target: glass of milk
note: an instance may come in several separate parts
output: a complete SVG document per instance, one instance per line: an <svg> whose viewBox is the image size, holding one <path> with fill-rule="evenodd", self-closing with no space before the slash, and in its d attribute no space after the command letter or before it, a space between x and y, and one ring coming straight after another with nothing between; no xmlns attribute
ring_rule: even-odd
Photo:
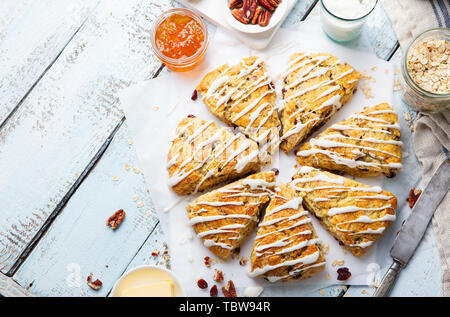
<svg viewBox="0 0 450 317"><path fill-rule="evenodd" d="M321 5L320 12L322 28L327 35L333 40L339 42L347 42L353 40L358 37L367 18L374 9L378 1L379 0L320 0Z"/></svg>

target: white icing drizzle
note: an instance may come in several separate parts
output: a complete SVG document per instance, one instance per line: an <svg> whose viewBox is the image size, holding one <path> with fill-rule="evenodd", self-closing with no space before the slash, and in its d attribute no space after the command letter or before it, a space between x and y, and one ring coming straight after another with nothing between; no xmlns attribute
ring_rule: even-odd
<svg viewBox="0 0 450 317"><path fill-rule="evenodd" d="M320 256L319 251L317 251L309 255L298 258L293 260L285 261L275 265L267 265L262 268L257 268L247 274L251 277L255 277L266 273L272 270L285 266L293 266L302 263L302 266L312 264L316 262Z"/></svg>
<svg viewBox="0 0 450 317"><path fill-rule="evenodd" d="M241 229L246 228L250 223L258 221L257 214L253 215L241 214L224 214L219 207L217 211L213 207L234 206L238 206L261 205L266 200L260 200L265 196L271 195L272 191L270 187L274 187L276 182L267 182L265 179L251 178L241 180L241 184L231 185L217 190L218 193L222 193L221 197L214 201L209 201L205 199L199 198L199 201L195 201L195 205L203 207L196 211L192 211L190 215L196 215L190 219L190 224L194 226L200 223L229 219L241 220L241 223L229 223L220 227L214 227L214 224L208 225L208 230L197 233L197 237L205 239L204 246L217 246L226 249L232 249L237 247L223 241L236 240L241 240ZM241 200L237 197L256 197L253 202L246 202ZM219 212L219 214L201 215L202 212ZM204 237L211 235L217 235L215 241ZM240 210L245 211L244 207L235 210ZM226 238L219 235L226 234ZM212 206L209 208L202 206ZM230 234L234 236L229 237Z"/></svg>
<svg viewBox="0 0 450 317"><path fill-rule="evenodd" d="M293 88L310 79L323 76L337 65L343 63L339 60L338 60L330 66L324 67L314 71L315 68L321 65L324 61L328 60L331 56L320 56L302 61L307 55L300 55L289 63L288 69L283 77L287 78L288 75L306 65L311 64L293 80L291 84L285 85L284 89L288 89ZM312 86L298 91L288 97L283 98L283 104L293 99L320 88L324 86L332 84L355 71L352 67L335 78L330 80L327 78ZM313 126L319 123L320 117L303 122L298 120L297 124L284 132L281 141L291 136L299 133L310 124ZM333 96L314 109L304 114L305 115L314 111L315 111L332 106L336 109L338 109L342 106L340 93ZM323 92L312 101L314 102L338 90L343 88L339 85L334 85ZM306 105L297 110L292 114L291 113L290 118L298 116L308 105ZM297 64L300 60L301 62Z"/></svg>
<svg viewBox="0 0 450 317"><path fill-rule="evenodd" d="M194 192L197 192L201 185L208 179L216 174L219 166L209 169L214 160L210 160L212 155L215 159L219 158L226 149L232 145L235 141L244 136L239 132L225 142L221 142L217 147L216 151L214 151L201 162L196 162L196 165L190 170L186 170L186 166L193 161L197 153L207 146L219 142L221 137L228 128L218 128L214 135L204 141L196 143L196 139L210 127L214 122L210 120L203 123L186 138L186 142L195 145L193 152L185 161L181 162L177 169L172 175L167 184L172 187L176 185L182 181L195 171L203 167L208 160L212 161L206 167L207 173L201 179L196 186ZM237 162L234 168L237 173L241 173L246 167L250 163L258 159L259 152L255 150L247 154L245 153L251 146L251 141L247 139L240 144L238 149L232 152L227 158L229 158L219 168L223 168L236 158ZM169 169L176 164L181 155L182 145L176 150L172 152L176 153L168 160L167 169ZM193 120L177 131L177 138L186 132L188 128L194 124Z"/></svg>
<svg viewBox="0 0 450 317"><path fill-rule="evenodd" d="M374 195L358 195L353 197L355 201L369 201L373 199L390 200L395 196L379 194L382 190L379 186L371 187L360 187L344 186L344 178L340 177L334 178L329 177L326 173L320 172L313 176L295 179L290 183L296 190L301 191L310 192L318 190L328 189L325 197L323 192L320 197L313 200L318 203L332 201L340 201L340 196L329 195L329 193L348 191L357 192L368 192L379 193ZM369 224L377 222L392 221L396 218L394 214L386 214L378 218L372 218L364 214L359 216L354 220L339 222L335 225L336 230L343 232L349 233L349 235L380 234L384 233L385 227L383 226L376 229L368 228L357 231L350 229L346 229L342 228L343 225L355 223L364 223ZM327 212L327 216L330 217L346 213L369 212L373 211L394 210L391 204L386 204L379 207L366 208L354 205L350 205L330 208ZM311 182L324 182L338 185L330 185L314 186L311 188L303 188L296 186L300 183L309 183ZM349 247L356 247L365 248L372 245L374 241L364 241L357 244L350 244ZM302 169L298 172L302 174L308 173L316 169Z"/></svg>
<svg viewBox="0 0 450 317"><path fill-rule="evenodd" d="M241 70L237 75L227 75L231 67L229 67L221 73L221 75L212 82L205 96L207 100L212 99L216 99L216 110L222 105L228 103L233 96L233 102L230 106L230 109L233 109L247 99L253 93L262 87L268 86L270 88L265 92L255 100L250 103L232 118L232 122L235 122L250 112L250 122L243 129L247 135L250 129L257 119L261 117L261 113L265 111L269 112L261 119L259 126L252 133L253 138L258 137L260 130L273 114L275 109L273 105L269 103L265 103L259 106L258 105L266 96L274 93L275 91L271 84L271 80L266 71L256 80L247 86L245 90L240 89L245 83L249 82L247 75L261 70L264 66L259 66L263 61L260 57L247 65L242 61L240 62ZM272 133L269 137L270 142L277 137L277 133ZM258 106L256 110L253 109Z"/></svg>
<svg viewBox="0 0 450 317"><path fill-rule="evenodd" d="M271 209L267 209L263 222L258 226L262 227L277 224L277 226L267 229L270 231L263 234L258 233L256 238L253 252L257 257L261 257L277 255L289 253L297 251L311 245L315 245L322 242L318 239L309 239L308 236L312 234L312 230L304 230L296 233L292 233L288 236L282 236L281 239L264 244L262 238L306 224L311 222L311 219L307 217L307 212L299 210L302 199L300 196L289 200L285 197L279 196L283 201L281 204ZM263 275L268 272L277 268L285 266L293 266L301 264L300 268L312 263L316 262L319 256L318 251L312 255L302 255L298 256L293 260L287 260L275 265L266 265L261 268L257 268L250 272L249 276L254 277L259 275ZM295 214L289 216L267 219L268 216L274 215L283 210L287 209L296 210ZM280 227L281 224L293 220L297 222L286 227ZM307 236L299 242L297 236ZM265 278L272 279L270 275Z"/></svg>

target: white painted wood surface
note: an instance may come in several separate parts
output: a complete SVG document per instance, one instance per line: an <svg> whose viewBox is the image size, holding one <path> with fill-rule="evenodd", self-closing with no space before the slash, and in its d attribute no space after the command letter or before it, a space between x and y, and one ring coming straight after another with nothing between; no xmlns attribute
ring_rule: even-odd
<svg viewBox="0 0 450 317"><path fill-rule="evenodd" d="M8 210L0 218L0 268L4 273L8 270L29 241L71 186L123 116L117 100L117 90L131 82L151 77L159 66L149 50L148 31L157 9L152 1L101 1L101 3L11 119L0 132L0 169L12 164L12 172L7 175L0 175L0 190L8 183L7 193L0 192L0 201L8 201ZM41 296L75 295L88 296L105 296L116 278L125 270L144 263L167 265L162 256L154 257L150 254L154 249L164 250L164 236L155 218L142 218L141 213L151 209L151 201L142 177L119 166L128 163L131 167L138 166L132 146L128 142L126 123L120 127L109 148L70 200L13 278L32 293ZM406 286L412 290L409 294L436 294L440 287L440 272L433 241L430 237L413 259L412 265L403 272L394 295L405 294ZM387 59L395 45L395 37L383 9L370 19L363 34L379 57ZM104 223L117 206L129 212L123 226L116 232L106 230ZM312 1L300 1L282 26L289 26L301 20ZM98 293L87 288L85 279L90 272L105 283ZM310 296L342 296L345 290L339 285L314 292ZM81 275L81 287L75 287L65 280L77 271L78 263ZM144 207L138 208L131 197L138 191L142 192ZM117 255L108 242L119 241L121 256ZM352 287L346 292L350 295L362 294L358 287ZM158 6L169 7L169 1L156 1ZM6 158L2 153L16 153L14 157ZM99 251L98 256L91 256L94 250ZM317 15L317 6L310 17ZM25 159L18 154L29 154ZM119 181L113 181L112 176L117 176ZM94 232L98 225L101 233ZM8 226L3 226L5 218ZM399 288L404 293L396 293Z"/></svg>
<svg viewBox="0 0 450 317"><path fill-rule="evenodd" d="M167 1L155 4L145 0L122 1L118 0L108 0L101 3L38 84L0 130L0 169L4 171L0 176L0 197L5 211L0 216L0 271L7 272L21 253L85 168L106 139L121 120L123 115L117 99L117 92L131 83L152 77L160 65L151 52L149 37L152 22L160 13L168 8Z"/></svg>
<svg viewBox="0 0 450 317"><path fill-rule="evenodd" d="M129 143L128 130L126 124L118 131L106 152L87 178L78 189L23 265L18 270L14 277L19 284L38 296L106 296L115 282L158 223L142 173L139 170L133 145ZM126 213L125 219L115 231L106 226L106 221L117 209L123 209ZM94 279L102 280L104 286L98 291L93 290L86 284L86 278L92 271Z"/></svg>
<svg viewBox="0 0 450 317"><path fill-rule="evenodd" d="M0 80L0 125L26 94L45 72L85 20L98 4L98 0L49 0L31 1L1 0L0 5L0 69L1 75Z"/></svg>

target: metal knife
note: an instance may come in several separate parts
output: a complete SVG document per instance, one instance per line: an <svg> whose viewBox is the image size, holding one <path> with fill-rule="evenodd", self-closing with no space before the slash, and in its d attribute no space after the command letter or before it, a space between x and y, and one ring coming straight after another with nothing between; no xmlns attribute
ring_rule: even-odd
<svg viewBox="0 0 450 317"><path fill-rule="evenodd" d="M444 160L434 174L425 189L420 196L413 208L411 213L398 234L390 253L393 259L393 263L383 278L380 285L374 293L373 297L383 297L388 296L394 284L401 269L407 264L417 248L437 207L449 189L450 185L450 160Z"/></svg>

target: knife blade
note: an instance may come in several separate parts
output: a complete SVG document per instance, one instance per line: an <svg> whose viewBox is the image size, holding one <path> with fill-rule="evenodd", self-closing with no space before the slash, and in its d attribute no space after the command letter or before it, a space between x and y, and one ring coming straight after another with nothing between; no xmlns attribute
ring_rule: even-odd
<svg viewBox="0 0 450 317"><path fill-rule="evenodd" d="M378 297L388 296L392 288L401 269L407 264L414 253L421 240L436 209L449 189L450 185L450 160L447 159L443 161L434 174L412 209L411 213L398 234L390 253L393 259L393 263L383 278L379 286L373 296Z"/></svg>
<svg viewBox="0 0 450 317"><path fill-rule="evenodd" d="M448 160L444 160L434 174L426 187L415 204L410 215L402 227L398 235L390 252L391 256L405 266L409 261L420 242L437 207L443 199L444 195L448 192L450 184L450 165Z"/></svg>

